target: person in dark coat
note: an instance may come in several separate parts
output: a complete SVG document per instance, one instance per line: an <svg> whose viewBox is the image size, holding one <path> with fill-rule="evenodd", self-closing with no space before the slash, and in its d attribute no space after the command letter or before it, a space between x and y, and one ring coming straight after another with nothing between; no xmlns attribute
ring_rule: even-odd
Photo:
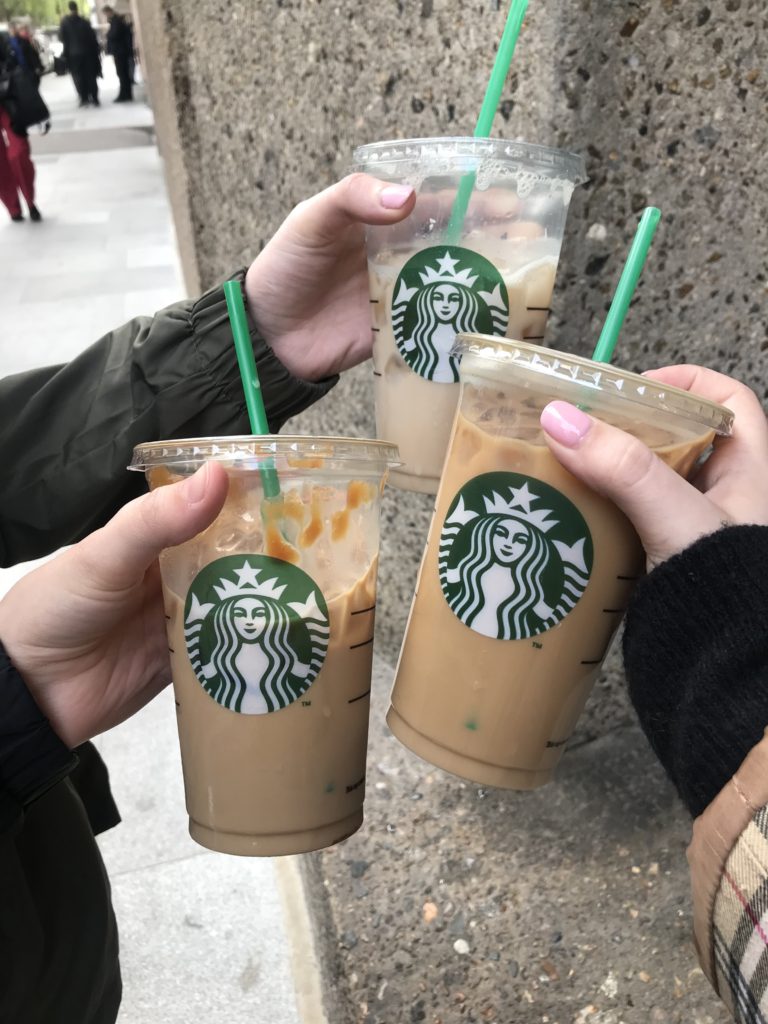
<svg viewBox="0 0 768 1024"><path fill-rule="evenodd" d="M88 20L78 14L77 2L70 0L68 7L69 12L60 22L59 37L63 45L63 55L66 65L70 72L80 101L79 106L84 107L91 103L95 106L99 106L98 79L101 75L101 60L99 43L95 31Z"/></svg>
<svg viewBox="0 0 768 1024"><path fill-rule="evenodd" d="M32 77L38 87L43 74L43 66L37 48L17 23L11 23L10 28L9 45L19 67Z"/></svg>
<svg viewBox="0 0 768 1024"><path fill-rule="evenodd" d="M21 202L21 196L26 201L31 221L39 222L42 218L40 212L35 203L35 171L25 124L21 119L18 92L31 93L39 99L34 71L24 69L17 59L17 48L13 46L12 38L0 32L0 82L9 83L11 92L5 99L0 98L0 199L14 222L22 222L24 218Z"/></svg>
<svg viewBox="0 0 768 1024"><path fill-rule="evenodd" d="M133 100L133 69L134 65L133 44L133 32L132 28L125 18L109 6L104 6L103 12L109 23L109 28L106 39L106 52L114 58L116 71L120 82L119 93L114 102L129 102Z"/></svg>

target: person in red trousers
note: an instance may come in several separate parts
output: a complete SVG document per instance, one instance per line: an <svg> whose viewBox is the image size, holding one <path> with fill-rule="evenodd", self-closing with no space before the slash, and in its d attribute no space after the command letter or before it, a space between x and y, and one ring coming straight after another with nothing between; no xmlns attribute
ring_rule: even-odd
<svg viewBox="0 0 768 1024"><path fill-rule="evenodd" d="M35 203L35 170L31 157L29 140L26 131L20 132L14 129L11 112L11 106L0 100L0 200L7 209L12 220L18 222L24 219L21 202L21 196L26 201L31 221L41 221L41 215ZM6 40L0 37L0 79L3 73L8 74L16 67L16 59Z"/></svg>

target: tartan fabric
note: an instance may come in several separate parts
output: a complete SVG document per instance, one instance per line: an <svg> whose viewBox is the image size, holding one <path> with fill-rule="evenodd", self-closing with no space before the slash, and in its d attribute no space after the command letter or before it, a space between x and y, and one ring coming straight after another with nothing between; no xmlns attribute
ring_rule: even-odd
<svg viewBox="0 0 768 1024"><path fill-rule="evenodd" d="M716 896L712 926L717 986L721 997L728 1006L737 1024L768 1024L768 806L764 806L755 815L741 834L726 862Z"/></svg>

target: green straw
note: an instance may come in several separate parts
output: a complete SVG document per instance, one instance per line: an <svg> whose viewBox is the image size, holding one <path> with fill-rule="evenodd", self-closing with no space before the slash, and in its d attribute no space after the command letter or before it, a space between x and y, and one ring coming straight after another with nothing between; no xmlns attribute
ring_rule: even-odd
<svg viewBox="0 0 768 1024"><path fill-rule="evenodd" d="M591 358L596 362L609 363L613 355L621 329L639 278L646 260L653 236L661 216L660 209L648 206L643 212L621 275L605 322Z"/></svg>
<svg viewBox="0 0 768 1024"><path fill-rule="evenodd" d="M474 138L486 138L490 136L494 117L500 101L501 95L510 66L528 4L528 0L512 0L503 32L474 132ZM446 233L447 244L456 244L460 238L470 199L475 183L475 171L462 176L453 205Z"/></svg>
<svg viewBox="0 0 768 1024"><path fill-rule="evenodd" d="M223 286L245 398L252 434L257 435L265 435L270 433L259 379L252 347L240 283L235 281L226 281ZM275 498L280 496L280 486L276 469L270 464L260 469L265 498Z"/></svg>

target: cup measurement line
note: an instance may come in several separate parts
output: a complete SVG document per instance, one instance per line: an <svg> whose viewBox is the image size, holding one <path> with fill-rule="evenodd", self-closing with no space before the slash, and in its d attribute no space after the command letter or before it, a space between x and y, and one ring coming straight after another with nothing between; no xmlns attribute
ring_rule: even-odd
<svg viewBox="0 0 768 1024"><path fill-rule="evenodd" d="M352 645L350 645L349 649L352 650L372 644L375 638L372 635L370 638L362 642Z"/></svg>
<svg viewBox="0 0 768 1024"><path fill-rule="evenodd" d="M527 341L539 341L544 340L545 335L536 336L528 335L524 335L522 340Z"/></svg>
<svg viewBox="0 0 768 1024"><path fill-rule="evenodd" d="M369 687L369 690L355 697L348 700L348 704L354 703L370 695L371 691Z"/></svg>
<svg viewBox="0 0 768 1024"><path fill-rule="evenodd" d="M618 575L615 579L622 581L630 581L635 582L641 578L638 576L634 576Z"/></svg>
<svg viewBox="0 0 768 1024"><path fill-rule="evenodd" d="M379 304L380 300L376 299L369 299L369 303L372 304Z"/></svg>
<svg viewBox="0 0 768 1024"><path fill-rule="evenodd" d="M568 738L560 741L547 741L546 746L548 748L558 748L565 745L568 741Z"/></svg>
<svg viewBox="0 0 768 1024"><path fill-rule="evenodd" d="M372 374L376 377L381 377L382 375L382 373L374 370Z"/></svg>
<svg viewBox="0 0 768 1024"><path fill-rule="evenodd" d="M626 608L607 608L602 610L604 614L623 614L626 610Z"/></svg>
<svg viewBox="0 0 768 1024"><path fill-rule="evenodd" d="M175 653L175 649L174 649L169 646L168 649L169 652L173 654Z"/></svg>
<svg viewBox="0 0 768 1024"><path fill-rule="evenodd" d="M372 327L371 329L373 333L380 333L380 329L375 327Z"/></svg>
<svg viewBox="0 0 768 1024"><path fill-rule="evenodd" d="M602 662L602 658L591 660L583 660L579 663L582 665L598 665Z"/></svg>
<svg viewBox="0 0 768 1024"><path fill-rule="evenodd" d="M350 612L351 616L358 615L368 613L374 611L376 607L376 603L368 607Z"/></svg>
<svg viewBox="0 0 768 1024"><path fill-rule="evenodd" d="M533 307L527 306L526 308L528 312L537 311L547 312L547 313L551 312L551 307Z"/></svg>

